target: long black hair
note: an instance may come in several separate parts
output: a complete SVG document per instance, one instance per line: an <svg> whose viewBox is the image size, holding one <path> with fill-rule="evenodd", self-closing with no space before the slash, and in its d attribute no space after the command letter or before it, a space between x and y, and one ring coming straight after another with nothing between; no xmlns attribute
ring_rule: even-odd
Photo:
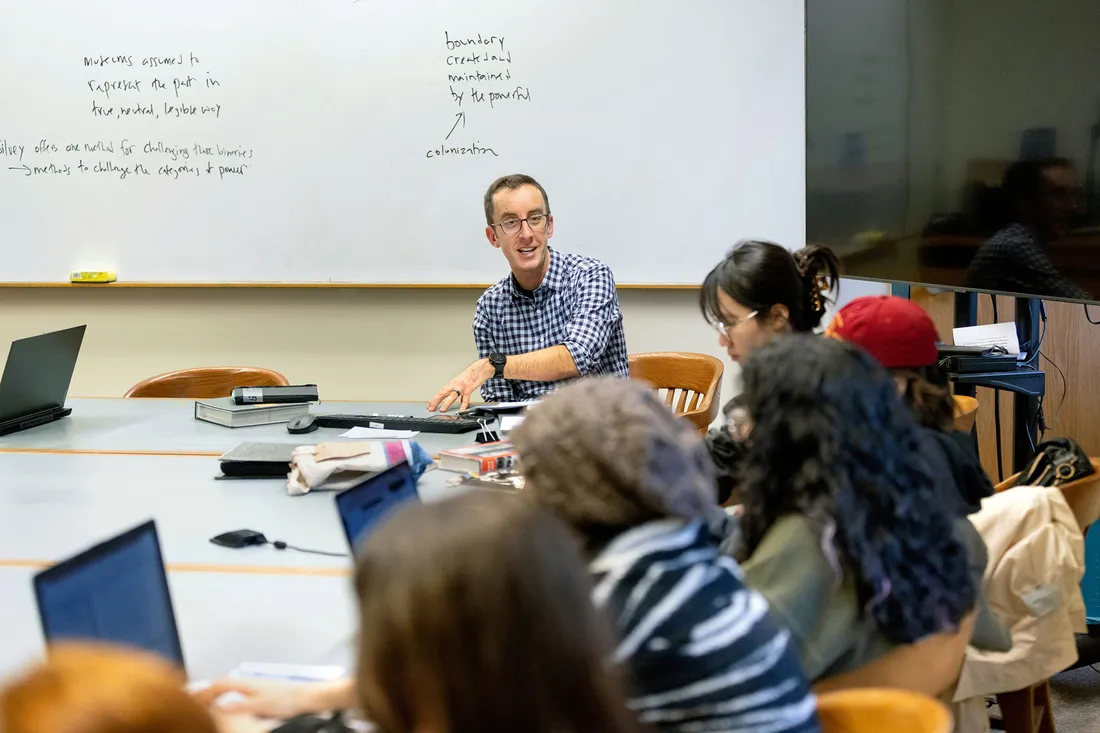
<svg viewBox="0 0 1100 733"><path fill-rule="evenodd" d="M920 451L919 428L887 371L859 347L836 340L796 334L783 335L752 353L743 369L745 404L753 425L744 466L743 560L754 551L769 528L783 515L804 514L824 528L835 528L833 543L845 568L854 574L859 598L884 635L895 643L911 643L933 633L954 629L975 604L977 589L968 571L966 550L953 533L951 518L939 500L934 479Z"/></svg>
<svg viewBox="0 0 1100 733"><path fill-rule="evenodd" d="M700 307L705 318L712 323L725 321L718 302L718 289L722 290L734 300L750 309L759 311L758 319L766 320L773 305L782 304L788 309L791 328L796 332L809 332L818 327L826 311L828 298L837 290L840 270L838 258L829 248L811 245L792 253L779 245L767 241L745 240L735 245L725 258L707 274L700 292Z"/></svg>

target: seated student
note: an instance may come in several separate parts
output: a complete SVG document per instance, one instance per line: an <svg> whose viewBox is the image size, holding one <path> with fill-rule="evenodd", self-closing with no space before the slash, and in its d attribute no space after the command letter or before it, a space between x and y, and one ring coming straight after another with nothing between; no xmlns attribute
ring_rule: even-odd
<svg viewBox="0 0 1100 733"><path fill-rule="evenodd" d="M811 245L792 253L778 244L748 239L737 244L729 253L705 278L700 293L700 306L705 319L718 331L720 344L735 363L751 356L752 351L782 333L809 333L820 325L831 295L836 292L839 284L839 259L827 248ZM727 503L737 480L737 469L741 454L740 445L732 439L724 426L708 432L707 447L717 467L720 503ZM723 408L728 417L733 402Z"/></svg>
<svg viewBox="0 0 1100 733"><path fill-rule="evenodd" d="M0 693L0 731L7 733L203 733L260 731L271 727L247 718L233 719L222 716L217 725L214 716L184 691L185 679L183 674L162 658L129 649L106 646L70 643L53 646L46 660L7 684Z"/></svg>
<svg viewBox="0 0 1100 733"><path fill-rule="evenodd" d="M480 358L442 388L428 403L428 410L447 410L457 401L464 410L479 387L485 402L525 401L552 391L558 382L586 375L629 375L625 339L614 277L609 267L596 259L552 250L548 242L555 228L546 191L535 179L525 175L511 175L494 180L484 196L486 235L490 243L504 253L512 273L484 292L477 304L472 325Z"/></svg>
<svg viewBox="0 0 1100 733"><path fill-rule="evenodd" d="M526 482L524 494L550 510L581 535L595 585L593 600L617 625L620 642L612 657L627 667L631 707L646 725L663 731L818 731L814 698L789 642L789 633L775 622L763 597L744 586L738 566L712 543L707 523L729 519L716 503L714 473L698 434L660 402L645 384L610 378L590 378L569 385L543 401L511 434Z"/></svg>
<svg viewBox="0 0 1100 733"><path fill-rule="evenodd" d="M450 733L628 733L637 729L636 716L628 710L618 674L605 663L614 643L611 625L592 607L591 586L576 537L554 517L522 499L488 492L474 492L436 504L406 504L367 537L356 554L355 584L359 608L357 679L310 686L262 688L230 682L216 684L213 695L236 690L248 698L223 708L282 718L306 712L357 707L380 733L440 731Z"/></svg>
<svg viewBox="0 0 1100 733"><path fill-rule="evenodd" d="M938 633L955 631L975 606L977 587L969 572L967 551L951 531L952 522L922 455L918 426L897 395L894 383L885 369L859 348L836 340L790 334L756 350L743 366L745 406L752 427L743 471L745 500L740 525L742 547L736 552L748 584L766 596L775 615L789 630L805 671L813 682L864 666L899 645L910 644Z"/></svg>
<svg viewBox="0 0 1100 733"><path fill-rule="evenodd" d="M940 498L954 515L956 533L967 548L975 585L981 587L988 559L985 543L967 516L981 511L981 500L994 494L993 487L981 466L970 435L954 430L954 402L945 373L938 366L938 336L932 320L920 306L907 299L890 296L873 296L855 299L836 314L826 331L826 335L859 345L891 372L900 393L921 426L921 451L942 491ZM980 596L972 643L978 650L1005 651L1011 648L1011 637Z"/></svg>

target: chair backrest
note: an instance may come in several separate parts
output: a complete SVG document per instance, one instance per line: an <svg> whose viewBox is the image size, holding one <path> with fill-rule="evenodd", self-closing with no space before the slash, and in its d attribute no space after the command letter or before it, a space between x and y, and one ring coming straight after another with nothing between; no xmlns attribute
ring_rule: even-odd
<svg viewBox="0 0 1100 733"><path fill-rule="evenodd" d="M663 392L665 404L694 425L704 433L718 415L721 380L724 369L722 362L713 356L697 353L673 352L652 352L628 355L631 378L650 383L659 394Z"/></svg>
<svg viewBox="0 0 1100 733"><path fill-rule="evenodd" d="M953 398L955 403L954 422L954 426L955 430L969 433L973 429L975 422L979 405L977 398L961 395L954 395Z"/></svg>
<svg viewBox="0 0 1100 733"><path fill-rule="evenodd" d="M953 727L952 716L943 704L929 696L904 690L872 688L840 691L819 695L817 703L818 715L823 733L950 733Z"/></svg>
<svg viewBox="0 0 1100 733"><path fill-rule="evenodd" d="M959 678L965 658L966 649L972 637L976 614L972 612L964 618L957 632L936 634L913 644L899 646L883 656L852 671L823 679L814 684L814 692L821 694L845 690L875 688L899 690L937 697L953 687Z"/></svg>
<svg viewBox="0 0 1100 733"><path fill-rule="evenodd" d="M130 388L124 396L128 398L144 397L207 399L229 396L234 387L261 387L290 385L285 376L274 371L256 367L204 367L175 371L148 378Z"/></svg>
<svg viewBox="0 0 1100 733"><path fill-rule="evenodd" d="M1084 531L1100 517L1100 459L1093 457L1089 457L1095 473L1080 479L1063 484L1060 489L1066 501L1077 520L1079 528ZM998 493L1012 488L1020 473L1016 473L998 484L994 488Z"/></svg>

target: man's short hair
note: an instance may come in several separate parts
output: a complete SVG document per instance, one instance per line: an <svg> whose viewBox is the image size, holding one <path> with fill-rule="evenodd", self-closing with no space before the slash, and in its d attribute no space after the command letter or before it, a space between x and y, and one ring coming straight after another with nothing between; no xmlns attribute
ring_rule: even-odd
<svg viewBox="0 0 1100 733"><path fill-rule="evenodd" d="M532 177L524 174L511 174L496 179L489 187L484 197L484 209L487 224L491 226L495 223L493 219L494 211L493 198L496 193L503 189L514 190L525 185L530 185L536 187L543 197L546 215L550 215L550 207L547 194L543 186Z"/></svg>
<svg viewBox="0 0 1100 733"><path fill-rule="evenodd" d="M1002 180L1001 190L1005 200L1013 209L1021 198L1035 198L1039 193L1045 172L1052 168L1072 168L1072 164L1068 159L1060 157L1048 157L1036 159L1022 160L1013 163L1006 171Z"/></svg>

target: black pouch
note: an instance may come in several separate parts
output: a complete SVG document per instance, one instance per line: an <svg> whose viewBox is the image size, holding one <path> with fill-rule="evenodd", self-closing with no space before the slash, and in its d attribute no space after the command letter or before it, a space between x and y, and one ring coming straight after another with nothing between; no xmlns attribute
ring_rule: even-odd
<svg viewBox="0 0 1100 733"><path fill-rule="evenodd" d="M1067 438L1056 438L1039 444L1036 455L1014 482L1013 486L1041 486L1058 487L1093 474L1095 470L1088 456L1074 440Z"/></svg>

